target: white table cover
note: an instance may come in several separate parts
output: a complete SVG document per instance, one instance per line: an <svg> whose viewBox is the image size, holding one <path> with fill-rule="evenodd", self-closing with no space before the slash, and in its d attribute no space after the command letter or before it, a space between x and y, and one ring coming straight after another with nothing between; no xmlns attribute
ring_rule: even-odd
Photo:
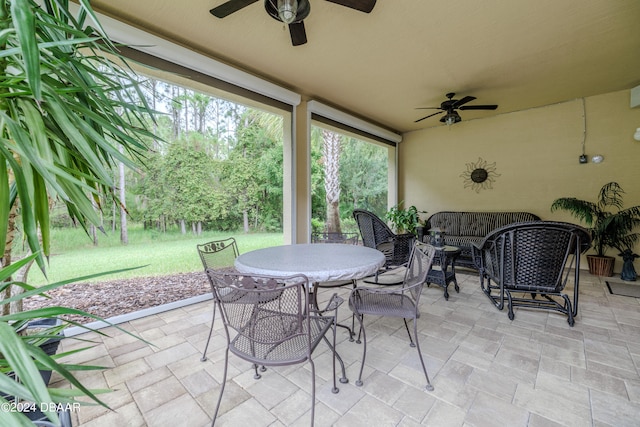
<svg viewBox="0 0 640 427"><path fill-rule="evenodd" d="M385 262L385 256L379 251L368 247L344 244L296 244L265 248L245 253L237 257L235 261L235 268L240 272L250 274L286 276L298 274L303 274L307 276L310 282L324 282L338 280L360 279L374 274Z"/></svg>

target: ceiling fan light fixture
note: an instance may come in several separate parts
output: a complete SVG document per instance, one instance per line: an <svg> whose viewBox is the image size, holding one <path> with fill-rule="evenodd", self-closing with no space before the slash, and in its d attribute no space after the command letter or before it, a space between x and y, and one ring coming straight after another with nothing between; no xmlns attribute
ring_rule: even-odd
<svg viewBox="0 0 640 427"><path fill-rule="evenodd" d="M279 18L286 24L290 24L296 20L298 7L298 0L277 0L277 9Z"/></svg>
<svg viewBox="0 0 640 427"><path fill-rule="evenodd" d="M444 116L441 121L445 123L446 123L447 126L450 126L461 121L461 117L454 111L453 111Z"/></svg>

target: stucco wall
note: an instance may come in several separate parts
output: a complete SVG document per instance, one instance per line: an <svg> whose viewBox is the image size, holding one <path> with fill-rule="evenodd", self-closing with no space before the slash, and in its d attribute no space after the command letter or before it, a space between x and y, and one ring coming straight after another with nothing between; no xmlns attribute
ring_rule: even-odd
<svg viewBox="0 0 640 427"><path fill-rule="evenodd" d="M488 119L464 121L464 111L460 111L463 121L450 127L438 122L438 126L405 134L399 148L399 200L405 200L406 206L414 205L430 214L441 210L500 211L529 211L547 220L578 222L565 212L550 212L550 204L558 197L574 197L595 201L602 184L616 180L625 190L625 206L640 205L640 142L633 140L634 131L640 126L640 108L629 108L629 90L617 92L586 98L584 102L586 113L586 131L585 150L590 163L579 165L578 158L582 152L584 129L582 99L513 113L498 115ZM491 165L495 162L495 175L492 189L482 189L478 192L466 187L462 175L467 169L466 164L478 162L479 157ZM604 155L604 161L599 164L591 163L591 157L596 154ZM640 262L636 261L636 269L640 272ZM622 268L619 260L616 270Z"/></svg>

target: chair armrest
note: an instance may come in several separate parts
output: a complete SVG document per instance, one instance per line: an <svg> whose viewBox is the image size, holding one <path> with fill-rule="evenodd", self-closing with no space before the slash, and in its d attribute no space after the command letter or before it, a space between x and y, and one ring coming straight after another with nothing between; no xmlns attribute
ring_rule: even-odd
<svg viewBox="0 0 640 427"><path fill-rule="evenodd" d="M310 309L310 313L311 312L319 314L323 314L329 311L334 311L337 315L337 310L340 305L344 302L343 298L337 295L337 293L334 293L323 309Z"/></svg>
<svg viewBox="0 0 640 427"><path fill-rule="evenodd" d="M334 293L331 298L328 302L326 306L326 307L321 311L326 312L330 310L337 310L340 305L344 302L343 298L337 295L337 293Z"/></svg>

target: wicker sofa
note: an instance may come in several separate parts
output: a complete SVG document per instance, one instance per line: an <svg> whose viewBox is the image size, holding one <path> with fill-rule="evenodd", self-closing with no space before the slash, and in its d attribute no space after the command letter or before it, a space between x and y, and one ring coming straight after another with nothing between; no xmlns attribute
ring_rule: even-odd
<svg viewBox="0 0 640 427"><path fill-rule="evenodd" d="M437 227L444 233L445 244L461 247L462 251L456 261L456 265L469 268L478 269L473 259L471 247L473 243L480 243L492 230L517 222L541 220L538 216L527 212L465 212L443 211L432 214L427 220L424 228L418 230L420 240L424 241L428 235L429 229Z"/></svg>

